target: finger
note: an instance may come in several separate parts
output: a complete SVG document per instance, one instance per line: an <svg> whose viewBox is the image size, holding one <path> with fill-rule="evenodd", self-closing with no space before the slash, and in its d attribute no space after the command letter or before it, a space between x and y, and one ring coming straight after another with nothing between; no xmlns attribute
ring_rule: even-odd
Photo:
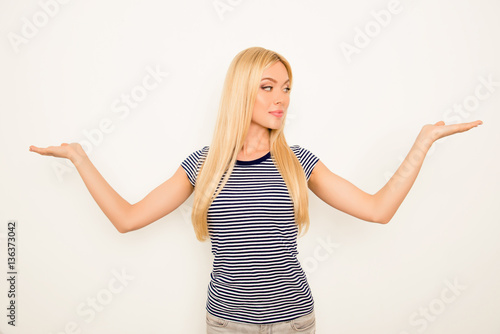
<svg viewBox="0 0 500 334"><path fill-rule="evenodd" d="M37 147L33 145L31 145L29 149L31 151L38 153L40 153L41 148Z"/></svg>
<svg viewBox="0 0 500 334"><path fill-rule="evenodd" d="M50 146L46 148L40 148L33 146L33 151L42 155L53 155L52 151L51 150L53 147L54 146Z"/></svg>
<svg viewBox="0 0 500 334"><path fill-rule="evenodd" d="M459 123L460 125L464 125L468 126L473 127L483 124L484 123L480 120L476 120L476 121L464 123Z"/></svg>
<svg viewBox="0 0 500 334"><path fill-rule="evenodd" d="M475 127L482 124L483 122L480 120L475 120L477 121L467 123L465 124L469 124L467 125L471 127L469 128Z"/></svg>
<svg viewBox="0 0 500 334"><path fill-rule="evenodd" d="M444 121L439 121L434 124L434 125L441 126L445 124Z"/></svg>
<svg viewBox="0 0 500 334"><path fill-rule="evenodd" d="M458 126L456 129L457 132L464 132L469 130L474 127L476 127L482 123L482 122L480 123L477 121L473 122L456 124Z"/></svg>

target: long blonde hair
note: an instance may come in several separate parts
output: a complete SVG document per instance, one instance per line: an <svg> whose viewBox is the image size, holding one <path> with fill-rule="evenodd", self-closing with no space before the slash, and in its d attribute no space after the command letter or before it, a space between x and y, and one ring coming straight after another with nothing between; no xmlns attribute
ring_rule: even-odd
<svg viewBox="0 0 500 334"><path fill-rule="evenodd" d="M226 183L233 170L237 157L243 146L251 120L257 94L263 71L278 61L282 62L287 71L290 82L292 88L292 72L288 61L281 55L273 51L259 47L250 47L238 53L232 61L229 67L225 78L214 134L206 158L201 164L194 192L194 203L191 217L196 236L199 241L205 241L209 236L207 220L208 210L212 202L218 195ZM280 129L270 129L270 150L273 161L285 182L294 206L295 221L298 226L298 231L306 233L309 227L308 196L308 189L305 174L299 161L287 143L283 132L285 123L284 118ZM220 182L224 174L224 179Z"/></svg>

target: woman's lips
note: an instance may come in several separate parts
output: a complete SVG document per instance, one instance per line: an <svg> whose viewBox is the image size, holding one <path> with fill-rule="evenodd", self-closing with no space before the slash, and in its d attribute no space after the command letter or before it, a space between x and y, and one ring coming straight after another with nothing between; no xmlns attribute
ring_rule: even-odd
<svg viewBox="0 0 500 334"><path fill-rule="evenodd" d="M274 112L270 112L271 114L277 117L282 117L283 115L283 111L276 111Z"/></svg>

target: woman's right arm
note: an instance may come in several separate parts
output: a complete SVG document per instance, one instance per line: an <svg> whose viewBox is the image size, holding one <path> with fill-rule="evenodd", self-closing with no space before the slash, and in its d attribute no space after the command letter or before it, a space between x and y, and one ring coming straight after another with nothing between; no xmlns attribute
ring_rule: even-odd
<svg viewBox="0 0 500 334"><path fill-rule="evenodd" d="M131 204L121 197L107 182L94 166L79 143L75 143L67 144L65 143L60 146L52 146L45 148L38 148L31 145L30 150L43 155L48 155L67 158L72 161L90 193L98 205L111 222L120 233L124 233L142 228L172 212L184 202L190 196L194 189L181 165L177 170L174 175L149 193L145 198L135 204Z"/></svg>

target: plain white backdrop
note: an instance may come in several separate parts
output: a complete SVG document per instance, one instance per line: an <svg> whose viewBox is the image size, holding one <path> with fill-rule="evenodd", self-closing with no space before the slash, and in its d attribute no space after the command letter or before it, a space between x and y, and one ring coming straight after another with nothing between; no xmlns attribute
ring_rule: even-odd
<svg viewBox="0 0 500 334"><path fill-rule="evenodd" d="M332 208L309 191L311 226L308 234L298 240L300 254L315 300L319 334L443 334L499 334L500 290L499 158L500 64L498 1L447 0L439 1L261 1L230 0L176 1L1 1L0 2L1 63L0 136L0 261L3 269L0 282L0 333L76 333L109 334L204 333L206 292L213 259L209 243L197 242L190 220L191 197L173 213L140 230L120 235L91 197L75 168L65 159L41 156L28 150L30 145L45 147L66 142L86 142L89 157L110 185L131 204L139 201L173 174L190 153L210 143L222 86L229 63L238 52L250 46L260 46L280 52L292 65L294 80L286 128L287 143L301 145L317 155L329 169L369 193L376 193L396 170L424 124L445 120L446 124L483 120L483 125L435 142L413 187L388 226L365 222ZM17 266L16 327L7 325L7 221L17 220Z"/></svg>

